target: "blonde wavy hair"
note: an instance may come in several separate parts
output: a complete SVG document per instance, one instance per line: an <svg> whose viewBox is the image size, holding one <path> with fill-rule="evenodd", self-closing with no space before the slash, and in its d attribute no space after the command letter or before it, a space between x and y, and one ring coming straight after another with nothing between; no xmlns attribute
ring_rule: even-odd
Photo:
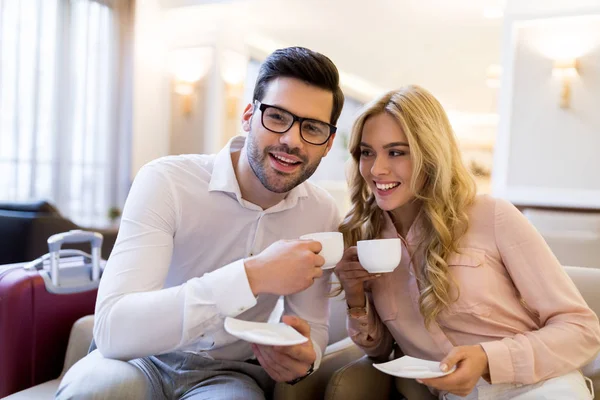
<svg viewBox="0 0 600 400"><path fill-rule="evenodd" d="M358 240L379 238L383 223L383 211L378 207L373 194L359 172L360 145L363 128L367 118L386 112L395 119L407 137L413 166L413 174L410 184L422 206L420 215L423 222L423 230L419 250L425 253L423 265L417 266L420 292L419 307L427 326L436 321L437 315L457 298L451 298L451 288L455 283L449 273L447 259L450 254L458 251L457 244L468 228L467 208L474 202L476 191L474 179L463 163L452 128L443 107L431 93L418 86L408 86L392 91L376 99L365 107L353 125L349 148L352 158L352 167L349 178L351 208L339 228L343 234L346 247L354 246Z"/></svg>

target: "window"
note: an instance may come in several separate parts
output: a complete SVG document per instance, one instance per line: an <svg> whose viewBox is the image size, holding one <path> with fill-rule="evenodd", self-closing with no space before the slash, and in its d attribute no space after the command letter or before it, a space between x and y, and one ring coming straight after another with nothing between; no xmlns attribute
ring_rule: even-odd
<svg viewBox="0 0 600 400"><path fill-rule="evenodd" d="M47 199L54 203L63 214L84 225L102 225L106 223L109 208L122 205L128 186L129 169L121 166L130 164L122 157L129 158L129 153L120 150L129 147L131 129L126 122L127 103L130 98L127 89L121 83L127 69L127 58L122 56L127 32L122 28L127 7L116 6L109 0L0 0L0 201L24 201L34 199Z"/></svg>

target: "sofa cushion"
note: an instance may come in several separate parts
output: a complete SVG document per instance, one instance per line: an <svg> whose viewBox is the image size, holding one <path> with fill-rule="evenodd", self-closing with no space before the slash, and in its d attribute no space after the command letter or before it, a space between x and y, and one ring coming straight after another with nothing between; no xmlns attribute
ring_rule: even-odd
<svg viewBox="0 0 600 400"><path fill-rule="evenodd" d="M48 400L53 399L56 392L60 383L60 379L55 379L19 392L13 394L9 396L3 398L3 400L26 400L37 399L42 400L46 399Z"/></svg>

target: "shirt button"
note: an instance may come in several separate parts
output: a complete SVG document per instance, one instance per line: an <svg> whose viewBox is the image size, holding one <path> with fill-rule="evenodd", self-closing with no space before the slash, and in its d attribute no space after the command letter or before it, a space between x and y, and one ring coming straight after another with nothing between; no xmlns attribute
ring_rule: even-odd
<svg viewBox="0 0 600 400"><path fill-rule="evenodd" d="M253 256L253 253L251 252L250 251L249 256Z"/></svg>
<svg viewBox="0 0 600 400"><path fill-rule="evenodd" d="M245 310L245 308L244 307L240 307L238 310L239 312L240 310L240 312Z"/></svg>

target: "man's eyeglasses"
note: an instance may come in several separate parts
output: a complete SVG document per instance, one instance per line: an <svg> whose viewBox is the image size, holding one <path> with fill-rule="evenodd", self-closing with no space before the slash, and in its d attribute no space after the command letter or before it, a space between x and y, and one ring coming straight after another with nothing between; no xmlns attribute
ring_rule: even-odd
<svg viewBox="0 0 600 400"><path fill-rule="evenodd" d="M322 145L326 143L331 136L337 130L336 126L330 124L322 121L297 116L288 111L278 107L262 103L256 100L261 112L261 122L264 128L272 132L282 134L290 130L294 123L298 120L300 128L300 134L303 140L314 145Z"/></svg>

